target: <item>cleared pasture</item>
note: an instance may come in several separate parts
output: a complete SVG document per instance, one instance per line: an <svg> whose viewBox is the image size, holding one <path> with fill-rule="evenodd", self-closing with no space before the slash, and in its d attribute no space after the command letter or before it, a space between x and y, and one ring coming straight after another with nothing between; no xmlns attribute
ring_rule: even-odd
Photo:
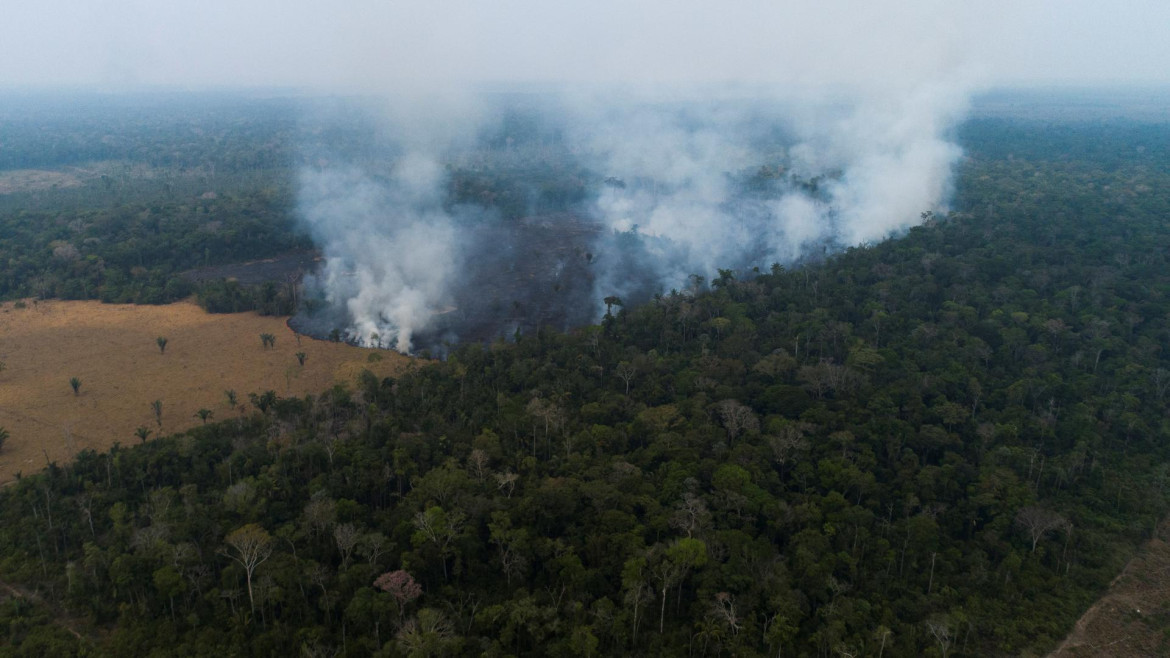
<svg viewBox="0 0 1170 658"><path fill-rule="evenodd" d="M160 306L106 305L98 302L48 300L18 308L14 302L0 303L0 359L6 366L0 373L0 425L11 433L0 454L0 484L12 480L18 472L31 473L44 468L49 460L64 464L82 448L105 449L116 443L137 444L136 427L150 428L152 437L180 431L202 422L196 415L201 408L213 411L212 421L252 411L247 394L272 390L281 396L317 394L339 382L351 384L364 367L382 378L404 369L410 360L401 354L300 337L286 326L286 317L263 317L253 313L210 315L191 302ZM264 347L260 334L271 334L277 340L271 348ZM237 407L229 406L225 390L237 391ZM161 428L151 403L162 401ZM70 383L72 377L81 381L77 396ZM156 338L166 337L165 352L161 352ZM299 364L297 352L305 353L304 365Z"/></svg>

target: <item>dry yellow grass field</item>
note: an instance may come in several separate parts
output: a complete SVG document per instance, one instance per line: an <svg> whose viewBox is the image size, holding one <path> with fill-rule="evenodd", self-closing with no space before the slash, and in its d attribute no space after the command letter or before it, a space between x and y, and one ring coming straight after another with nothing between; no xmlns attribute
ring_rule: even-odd
<svg viewBox="0 0 1170 658"><path fill-rule="evenodd" d="M317 394L338 383L352 384L364 367L380 377L396 373L409 363L408 357L392 352L366 349L297 336L280 317L263 317L253 313L210 315L191 302L160 306L106 305L98 302L49 300L18 309L13 302L0 304L0 359L7 367L0 372L0 423L11 435L0 453L0 484L11 481L18 472L31 473L44 468L48 459L62 464L83 448L105 449L117 442L127 445L137 444L136 427L149 427L157 437L160 432L151 403L162 400L162 435L177 432L202 422L194 415L201 407L214 411L213 420L233 417L241 412L228 406L225 390L236 390L240 404L248 405L248 393L274 390L281 396ZM260 337L263 332L276 336L275 347L265 350ZM69 381L74 377L81 380L80 394L75 396ZM165 353L160 353L156 340L160 335L168 339ZM297 351L306 353L304 366L298 365ZM380 355L382 360L368 361L372 352Z"/></svg>

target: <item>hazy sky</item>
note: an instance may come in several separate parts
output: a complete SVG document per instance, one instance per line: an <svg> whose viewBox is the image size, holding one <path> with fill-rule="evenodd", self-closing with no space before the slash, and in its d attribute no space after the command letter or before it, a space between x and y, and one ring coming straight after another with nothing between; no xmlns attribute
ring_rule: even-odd
<svg viewBox="0 0 1170 658"><path fill-rule="evenodd" d="M1170 3L1166 0L1060 0L970 1L796 0L695 2L691 0L171 0L5 0L0 32L0 86L99 85L255 86L280 85L343 89L393 88L397 85L478 81L564 81L641 84L648 82L718 82L894 85L960 73L980 85L1024 83L1170 83Z"/></svg>

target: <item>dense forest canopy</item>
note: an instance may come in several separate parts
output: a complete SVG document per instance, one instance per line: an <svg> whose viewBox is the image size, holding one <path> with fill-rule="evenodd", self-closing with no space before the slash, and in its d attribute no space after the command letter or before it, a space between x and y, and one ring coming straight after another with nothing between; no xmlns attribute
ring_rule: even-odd
<svg viewBox="0 0 1170 658"><path fill-rule="evenodd" d="M1051 649L1166 512L1170 318L1170 176L1165 155L1170 126L1112 118L1086 121L981 116L964 125L953 212L932 214L906 235L798 267L720 273L640 306L612 306L602 323L565 333L542 329L483 344L467 344L394 380L370 376L302 400L256 390L249 413L129 449L91 453L24 478L0 494L0 577L16 593L0 608L5 652L15 655L462 655L1036 655ZM77 280L84 296L100 296L124 274L125 299L151 301L185 267L307 247L291 227L282 170L242 171L205 200L207 169L163 183L146 178L8 195L0 215L5 295L57 294ZM115 240L87 242L96 226L122 226ZM61 259L58 240L78 250Z"/></svg>

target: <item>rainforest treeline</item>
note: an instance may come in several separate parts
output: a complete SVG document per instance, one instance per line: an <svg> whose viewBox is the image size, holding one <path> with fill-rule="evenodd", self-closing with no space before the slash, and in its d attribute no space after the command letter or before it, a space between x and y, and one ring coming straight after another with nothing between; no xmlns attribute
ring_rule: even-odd
<svg viewBox="0 0 1170 658"><path fill-rule="evenodd" d="M163 304L206 291L182 274L193 268L241 262L311 248L311 241L296 225L292 187L296 166L312 156L314 143L327 140L341 146L366 136L359 128L306 137L296 118L305 108L287 100L207 94L163 94L155 96L58 95L47 93L0 95L0 285L0 299L38 298L95 299L111 303ZM273 306L271 296L250 287L224 294L222 282L211 282L207 305L266 310Z"/></svg>
<svg viewBox="0 0 1170 658"><path fill-rule="evenodd" d="M0 492L0 655L599 656L603 655L870 656L1038 655L1052 649L1167 511L1170 345L1170 178L1158 142L1138 151L1150 127L1034 124L987 120L968 125L953 212L932 214L906 235L798 267L721 273L638 306L613 306L601 324L567 333L545 331L453 348L444 361L419 361L395 379L364 373L352 384L299 399L256 390L250 409L216 409L220 421L131 448L92 453L25 477ZM996 138L1018 132L1033 136L1007 158ZM1059 149L1107 137L1115 146Z"/></svg>

